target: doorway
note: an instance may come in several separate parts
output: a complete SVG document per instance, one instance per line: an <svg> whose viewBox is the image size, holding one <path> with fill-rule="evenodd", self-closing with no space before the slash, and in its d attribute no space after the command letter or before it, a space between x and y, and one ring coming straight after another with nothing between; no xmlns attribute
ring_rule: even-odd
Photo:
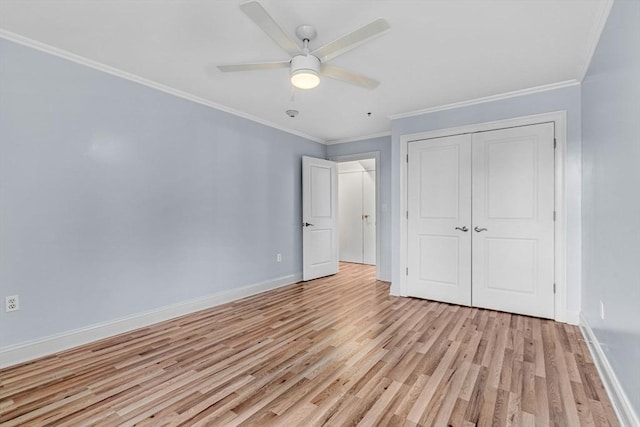
<svg viewBox="0 0 640 427"><path fill-rule="evenodd" d="M339 261L372 265L376 265L376 233L375 226L376 222L375 201L375 159L370 159L360 160L338 163L338 182L339 256Z"/></svg>
<svg viewBox="0 0 640 427"><path fill-rule="evenodd" d="M350 155L337 156L329 159L338 164L338 189L339 245L339 261L376 265L376 277L379 278L380 238L378 219L380 214L379 207L379 152L370 152Z"/></svg>

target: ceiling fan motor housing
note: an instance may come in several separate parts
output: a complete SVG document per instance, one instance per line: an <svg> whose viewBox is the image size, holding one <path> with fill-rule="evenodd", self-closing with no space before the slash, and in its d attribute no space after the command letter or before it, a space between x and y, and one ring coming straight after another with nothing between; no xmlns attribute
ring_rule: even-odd
<svg viewBox="0 0 640 427"><path fill-rule="evenodd" d="M292 75L299 72L306 71L310 71L319 74L320 68L320 60L316 57L312 55L295 55L291 60L291 73Z"/></svg>

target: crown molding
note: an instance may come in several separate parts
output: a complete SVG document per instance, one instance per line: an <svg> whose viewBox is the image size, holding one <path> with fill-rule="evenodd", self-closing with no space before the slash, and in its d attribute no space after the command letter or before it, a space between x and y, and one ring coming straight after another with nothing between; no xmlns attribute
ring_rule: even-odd
<svg viewBox="0 0 640 427"><path fill-rule="evenodd" d="M591 28L587 54L579 68L578 73L578 81L582 82L586 75L596 50L603 30L605 26L612 7L615 0L605 0L602 4L601 8L598 12L597 17Z"/></svg>
<svg viewBox="0 0 640 427"><path fill-rule="evenodd" d="M386 131L362 136L347 138L333 140L329 140L324 142L325 145L332 145L358 141L376 138L380 137L391 136L391 131Z"/></svg>
<svg viewBox="0 0 640 427"><path fill-rule="evenodd" d="M464 101L407 112L398 114L390 115L388 119L393 120L411 117L446 110L469 106L506 99L532 94L569 87L580 85L579 80L568 80L566 81L560 82L514 91Z"/></svg>
<svg viewBox="0 0 640 427"><path fill-rule="evenodd" d="M326 144L325 140L300 132L231 108L174 88L142 77L107 65L81 56L0 28L0 38L47 53L60 58L104 72L157 90L184 99L218 110L267 126L294 135L319 143Z"/></svg>

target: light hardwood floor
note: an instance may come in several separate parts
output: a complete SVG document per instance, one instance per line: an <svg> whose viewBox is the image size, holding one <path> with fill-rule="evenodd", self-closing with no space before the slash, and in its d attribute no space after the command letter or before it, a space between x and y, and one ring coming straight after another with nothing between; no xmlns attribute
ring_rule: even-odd
<svg viewBox="0 0 640 427"><path fill-rule="evenodd" d="M24 425L277 425L297 426L320 425L398 425L451 426L617 425L616 418L578 328L541 319L408 298L390 297L388 284L375 280L375 268L354 264L341 264L341 272L336 276L293 285L155 325L0 371L0 422L3 426Z"/></svg>

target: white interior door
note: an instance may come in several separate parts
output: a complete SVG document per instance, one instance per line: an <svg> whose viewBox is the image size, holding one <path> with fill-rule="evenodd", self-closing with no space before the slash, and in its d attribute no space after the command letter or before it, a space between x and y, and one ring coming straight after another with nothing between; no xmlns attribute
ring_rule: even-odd
<svg viewBox="0 0 640 427"><path fill-rule="evenodd" d="M549 318L554 318L554 151L554 124L548 123L473 134L473 253L473 305L510 312Z"/></svg>
<svg viewBox="0 0 640 427"><path fill-rule="evenodd" d="M363 264L376 265L376 203L375 194L376 172L372 170L362 172L363 212Z"/></svg>
<svg viewBox="0 0 640 427"><path fill-rule="evenodd" d="M309 280L334 274L338 272L338 247L337 230L338 226L337 203L337 166L335 162L304 156L302 160L303 208L303 280Z"/></svg>
<svg viewBox="0 0 640 427"><path fill-rule="evenodd" d="M363 173L358 171L356 172L339 173L339 259L346 262L363 263L363 199L362 195L363 181Z"/></svg>
<svg viewBox="0 0 640 427"><path fill-rule="evenodd" d="M471 135L460 135L409 143L408 174L408 275L407 288L407 295L464 305L471 305Z"/></svg>

